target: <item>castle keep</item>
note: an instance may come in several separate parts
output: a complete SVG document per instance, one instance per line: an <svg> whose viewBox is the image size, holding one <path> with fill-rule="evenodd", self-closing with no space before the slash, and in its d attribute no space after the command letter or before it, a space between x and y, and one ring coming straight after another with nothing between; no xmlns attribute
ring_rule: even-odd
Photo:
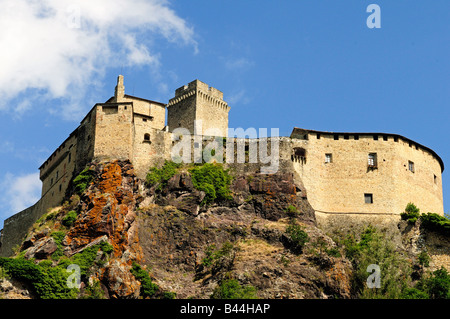
<svg viewBox="0 0 450 319"><path fill-rule="evenodd" d="M330 216L390 216L397 219L409 201L414 203L424 212L443 214L443 202L441 173L444 169L444 163L434 151L405 137L395 134L369 133L325 132L295 128L289 137L271 137L269 142L278 144L280 169L294 173L303 183L309 201L316 212L316 216L325 220ZM19 243L35 221L50 208L60 205L64 199L71 180L92 161L123 160L127 159L132 162L137 176L144 179L149 168L171 158L171 151L176 140L176 129L183 128L192 134L226 137L228 133L228 113L230 108L223 98L223 93L197 80L177 89L173 98L166 104L125 94L123 76L119 76L114 95L104 103L96 103L79 125L39 168L42 185L41 199L33 206L8 218L5 222L0 244L0 256L12 255L12 248ZM250 139L230 137L225 145L244 144L245 150L249 150ZM194 150L198 146L193 139L192 144Z"/></svg>

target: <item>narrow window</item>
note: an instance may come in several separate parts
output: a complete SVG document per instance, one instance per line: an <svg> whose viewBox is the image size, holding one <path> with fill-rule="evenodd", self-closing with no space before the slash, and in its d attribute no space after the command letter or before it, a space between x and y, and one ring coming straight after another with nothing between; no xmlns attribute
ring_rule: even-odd
<svg viewBox="0 0 450 319"><path fill-rule="evenodd" d="M148 133L144 134L144 142L150 142L150 135L151 134Z"/></svg>
<svg viewBox="0 0 450 319"><path fill-rule="evenodd" d="M364 195L364 199L366 204L372 204L373 202L373 194L369 193L365 193Z"/></svg>
<svg viewBox="0 0 450 319"><path fill-rule="evenodd" d="M50 185L53 185L53 178L51 178Z"/></svg>
<svg viewBox="0 0 450 319"><path fill-rule="evenodd" d="M321 137L320 133L317 133L317 139L320 139Z"/></svg>
<svg viewBox="0 0 450 319"><path fill-rule="evenodd" d="M56 175L55 179L58 179L59 172L57 171L56 170Z"/></svg>
<svg viewBox="0 0 450 319"><path fill-rule="evenodd" d="M413 172L413 173L415 172L414 163L415 162L409 161L408 162L408 167L409 171Z"/></svg>
<svg viewBox="0 0 450 319"><path fill-rule="evenodd" d="M70 164L71 160L71 154L69 151L68 157L68 161Z"/></svg>
<svg viewBox="0 0 450 319"><path fill-rule="evenodd" d="M325 163L332 163L332 155L331 153L327 153L326 155L325 153Z"/></svg>
<svg viewBox="0 0 450 319"><path fill-rule="evenodd" d="M62 184L60 184L59 187L59 192L61 192L62 188Z"/></svg>
<svg viewBox="0 0 450 319"><path fill-rule="evenodd" d="M369 153L368 156L368 167L371 168L377 168L377 153Z"/></svg>
<svg viewBox="0 0 450 319"><path fill-rule="evenodd" d="M437 177L438 176L434 175L434 183L437 184Z"/></svg>
<svg viewBox="0 0 450 319"><path fill-rule="evenodd" d="M398 142L398 137L396 136L394 136L394 142Z"/></svg>

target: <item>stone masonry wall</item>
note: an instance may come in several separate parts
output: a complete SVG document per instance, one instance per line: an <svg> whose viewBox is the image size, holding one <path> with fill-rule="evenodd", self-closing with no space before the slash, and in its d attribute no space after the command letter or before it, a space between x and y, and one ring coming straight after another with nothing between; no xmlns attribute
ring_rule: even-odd
<svg viewBox="0 0 450 319"><path fill-rule="evenodd" d="M336 213L369 213L376 214L381 213L400 214L409 202L413 202L424 212L434 212L443 215L443 205L440 164L430 153L422 149L417 149L400 139L396 141L391 137L374 140L373 136L360 136L357 141L351 136L345 140L342 135L337 141L333 135L323 135L319 138L314 134L310 134L309 139L292 139L292 147L302 147L306 151L304 158L295 160L294 167L301 177L310 196L309 200L316 211ZM368 153L377 153L377 168L368 167ZM365 194L372 194L373 203L365 203ZM331 164L325 161L325 154L331 154L332 158ZM409 170L409 161L414 162L414 172Z"/></svg>

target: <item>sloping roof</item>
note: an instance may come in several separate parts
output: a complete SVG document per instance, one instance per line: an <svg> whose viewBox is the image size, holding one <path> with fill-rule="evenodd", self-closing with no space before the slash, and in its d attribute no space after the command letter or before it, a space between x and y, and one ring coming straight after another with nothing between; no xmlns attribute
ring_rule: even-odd
<svg viewBox="0 0 450 319"><path fill-rule="evenodd" d="M421 144L403 136L398 134L389 133L371 132L340 132L320 131L300 128L294 127L290 136L293 139L297 131L298 133L302 132L304 134L305 132L309 133L313 133L333 135L335 134L342 135L372 135L390 136L399 138L409 143L411 143L427 151L435 157L438 161L441 167L441 172L445 171L444 170L444 162L436 152L429 148Z"/></svg>

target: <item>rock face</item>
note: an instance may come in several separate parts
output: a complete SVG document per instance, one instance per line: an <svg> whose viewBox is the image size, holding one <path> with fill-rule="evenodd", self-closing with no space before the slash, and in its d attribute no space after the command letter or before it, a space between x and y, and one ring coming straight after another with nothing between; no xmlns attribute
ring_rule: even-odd
<svg viewBox="0 0 450 319"><path fill-rule="evenodd" d="M178 298L208 298L223 278L236 278L240 284L255 286L259 298L350 298L350 281L351 265L345 258L328 256L325 252L316 249L317 243L321 243L322 247L331 248L335 246L334 242L316 227L313 208L308 204L303 186L294 183L293 174L251 175L235 176L231 185L232 199L206 207L201 206L202 195L194 189L189 175L183 172L173 176L159 194L155 194L153 189L148 195L155 199L154 202L143 201L140 206L140 213L137 218L140 242L144 257L142 262L151 269L156 282L159 286L176 293ZM301 254L293 252L285 244L286 228L291 220L297 221L308 235L309 239ZM205 266L205 258L213 246L216 251L232 245L231 253L214 262L212 266Z"/></svg>
<svg viewBox="0 0 450 319"><path fill-rule="evenodd" d="M206 206L201 204L206 194L194 188L190 173L182 170L169 179L162 189L146 188L143 182L134 176L132 165L125 160L91 165L93 180L79 197L74 195L67 203L44 216L24 241L21 248L26 259L52 260L58 252L69 258L80 255L91 248L104 243L111 245L112 251L107 254L101 250L97 251L94 264L83 280L81 291L90 283L100 282L101 288L109 298L139 298L141 291L141 282L131 272L134 262L149 270L153 282L159 286L159 291L175 293L178 298L208 298L224 278L236 278L241 285L250 285L256 287L258 298L349 298L351 265L345 258L330 256L316 246L334 248L334 242L316 227L314 212L307 200L303 185L294 182L293 174L281 173L272 175L246 174L235 176L230 187L232 198ZM285 230L293 221L307 233L308 239L301 252L292 250ZM77 217L69 227L63 226L63 218L72 210L77 212ZM62 233L62 237L55 236Z"/></svg>

